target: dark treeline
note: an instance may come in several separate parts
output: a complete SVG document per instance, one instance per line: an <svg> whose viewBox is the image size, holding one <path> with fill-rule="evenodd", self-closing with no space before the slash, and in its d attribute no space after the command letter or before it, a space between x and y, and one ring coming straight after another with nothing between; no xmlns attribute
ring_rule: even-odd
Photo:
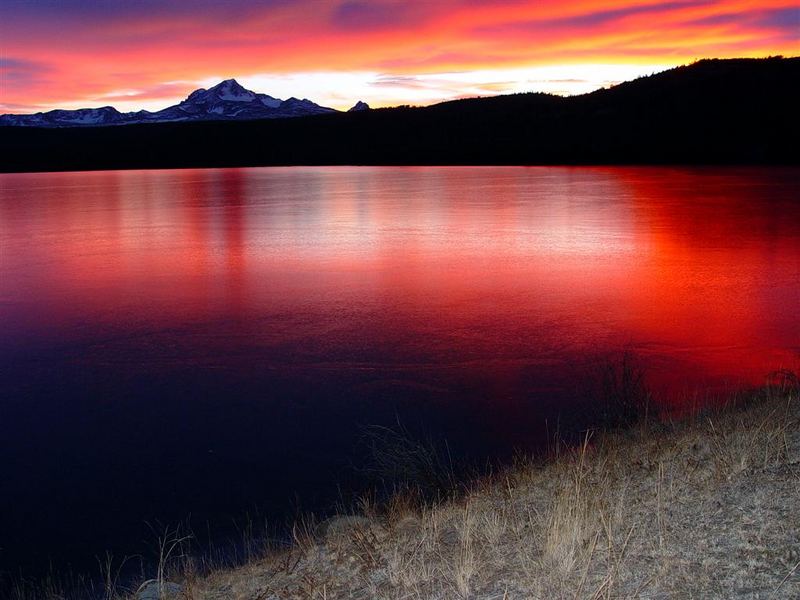
<svg viewBox="0 0 800 600"><path fill-rule="evenodd" d="M454 101L423 108L404 107L279 120L171 123L56 129L0 127L0 169L7 172L22 171L281 165L592 164L671 164L796 164L800 155L800 119L796 110L800 103L800 58L707 60L584 95L566 98L536 93Z"/></svg>

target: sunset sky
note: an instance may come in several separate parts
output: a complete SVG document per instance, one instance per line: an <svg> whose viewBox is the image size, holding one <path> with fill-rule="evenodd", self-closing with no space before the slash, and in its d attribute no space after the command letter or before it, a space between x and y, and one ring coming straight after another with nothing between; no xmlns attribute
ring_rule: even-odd
<svg viewBox="0 0 800 600"><path fill-rule="evenodd" d="M0 5L0 113L112 105L121 110L159 109L177 102L194 90L233 77L252 90L281 98L302 97L343 110L362 99L374 106L429 103L452 98L522 91L544 91L565 94L580 93L706 57L752 57L800 54L800 3L796 0L545 0L535 1L513 0L259 0L4 0Z"/></svg>

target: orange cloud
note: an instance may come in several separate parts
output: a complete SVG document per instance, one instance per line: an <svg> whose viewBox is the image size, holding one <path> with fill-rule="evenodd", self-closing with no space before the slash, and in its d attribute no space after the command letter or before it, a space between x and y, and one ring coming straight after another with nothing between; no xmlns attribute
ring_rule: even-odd
<svg viewBox="0 0 800 600"><path fill-rule="evenodd" d="M301 82L304 74L328 74L307 79L320 87L304 85L305 96L343 108L362 97L375 105L430 102L450 97L532 89L573 93L610 83L606 78L585 78L571 85L573 66L610 65L630 66L623 78L705 57L759 56L800 53L800 8L786 0L676 0L658 3L651 0L546 0L541 2L470 0L444 0L436 3L389 0L302 1L272 0L253 5L242 0L220 3L209 0L163 3L149 0L133 3L103 0L88 5L77 0L45 0L33 4L11 1L0 7L0 111L114 104L122 109L159 108L179 100L202 82L219 77L269 81L271 77ZM559 68L559 86L528 75L530 69ZM452 78L449 84L433 90L428 80L420 86L420 77L434 79L441 75ZM383 85L382 80L409 76L409 87ZM477 73L486 79L477 83L472 76L453 80L452 74ZM335 90L325 86L344 82L350 87ZM276 96L274 90L258 89Z"/></svg>

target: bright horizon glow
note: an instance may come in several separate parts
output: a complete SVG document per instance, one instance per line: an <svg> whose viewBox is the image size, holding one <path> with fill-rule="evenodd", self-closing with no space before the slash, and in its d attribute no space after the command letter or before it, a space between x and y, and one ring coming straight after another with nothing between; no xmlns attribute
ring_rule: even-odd
<svg viewBox="0 0 800 600"><path fill-rule="evenodd" d="M0 6L0 111L21 113L62 108L113 106L122 111L157 110L181 101L193 90L233 77L249 89L283 99L294 96L342 110L362 100L375 107L403 104L424 105L457 98L535 91L569 95L579 94L705 58L757 57L800 54L800 9L795 0L675 0L664 2L644 0L440 0L436 2L399 2L395 0L261 0L257 3L240 0L176 0L167 4L152 0L94 0L91 4L76 0L8 0Z"/></svg>
<svg viewBox="0 0 800 600"><path fill-rule="evenodd" d="M542 92L563 95L581 94L668 69L674 65L575 65L571 66L553 66L497 70L486 69L459 73L434 73L415 76L411 86L401 78L394 79L376 72L311 72L280 75L258 74L238 78L239 83L251 90L285 100L290 97L308 98L322 105L345 111L360 99L374 107L390 106L400 104L425 105L465 97L474 97L523 92ZM149 101L125 100L125 95L135 99L142 90L114 90L107 96L111 102L105 102L102 97L90 104L78 102L68 105L54 106L50 108L92 108L110 104L122 112L141 110L155 111L178 103L196 89L212 87L227 77L222 74L191 82L169 82L175 86L186 85L186 93L169 98ZM394 100L388 103L384 98L389 93Z"/></svg>

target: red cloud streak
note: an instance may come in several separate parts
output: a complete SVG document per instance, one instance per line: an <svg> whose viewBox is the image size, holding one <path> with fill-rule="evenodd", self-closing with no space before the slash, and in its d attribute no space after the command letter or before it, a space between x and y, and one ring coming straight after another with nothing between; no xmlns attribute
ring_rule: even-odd
<svg viewBox="0 0 800 600"><path fill-rule="evenodd" d="M76 1L27 3L11 1L0 8L0 109L17 112L57 106L154 103L165 106L197 87L197 82L216 77L281 76L315 72L364 73L366 86L370 76L416 76L443 73L502 70L547 66L562 66L595 64L650 65L675 65L706 57L793 55L800 52L800 9L794 0L677 0L657 3L650 0L547 0L536 2L513 1L445 0L440 2L352 1L267 1L256 8L245 2L173 2L166 6L147 0L133 5L106 0L87 6ZM377 85L371 99L378 104L391 104L409 98ZM501 82L486 80L486 89L500 92L519 88L511 81L505 90ZM459 90L457 84L451 95L469 95L475 87ZM347 89L335 91L344 98L349 94ZM319 89L323 97L332 91Z"/></svg>

